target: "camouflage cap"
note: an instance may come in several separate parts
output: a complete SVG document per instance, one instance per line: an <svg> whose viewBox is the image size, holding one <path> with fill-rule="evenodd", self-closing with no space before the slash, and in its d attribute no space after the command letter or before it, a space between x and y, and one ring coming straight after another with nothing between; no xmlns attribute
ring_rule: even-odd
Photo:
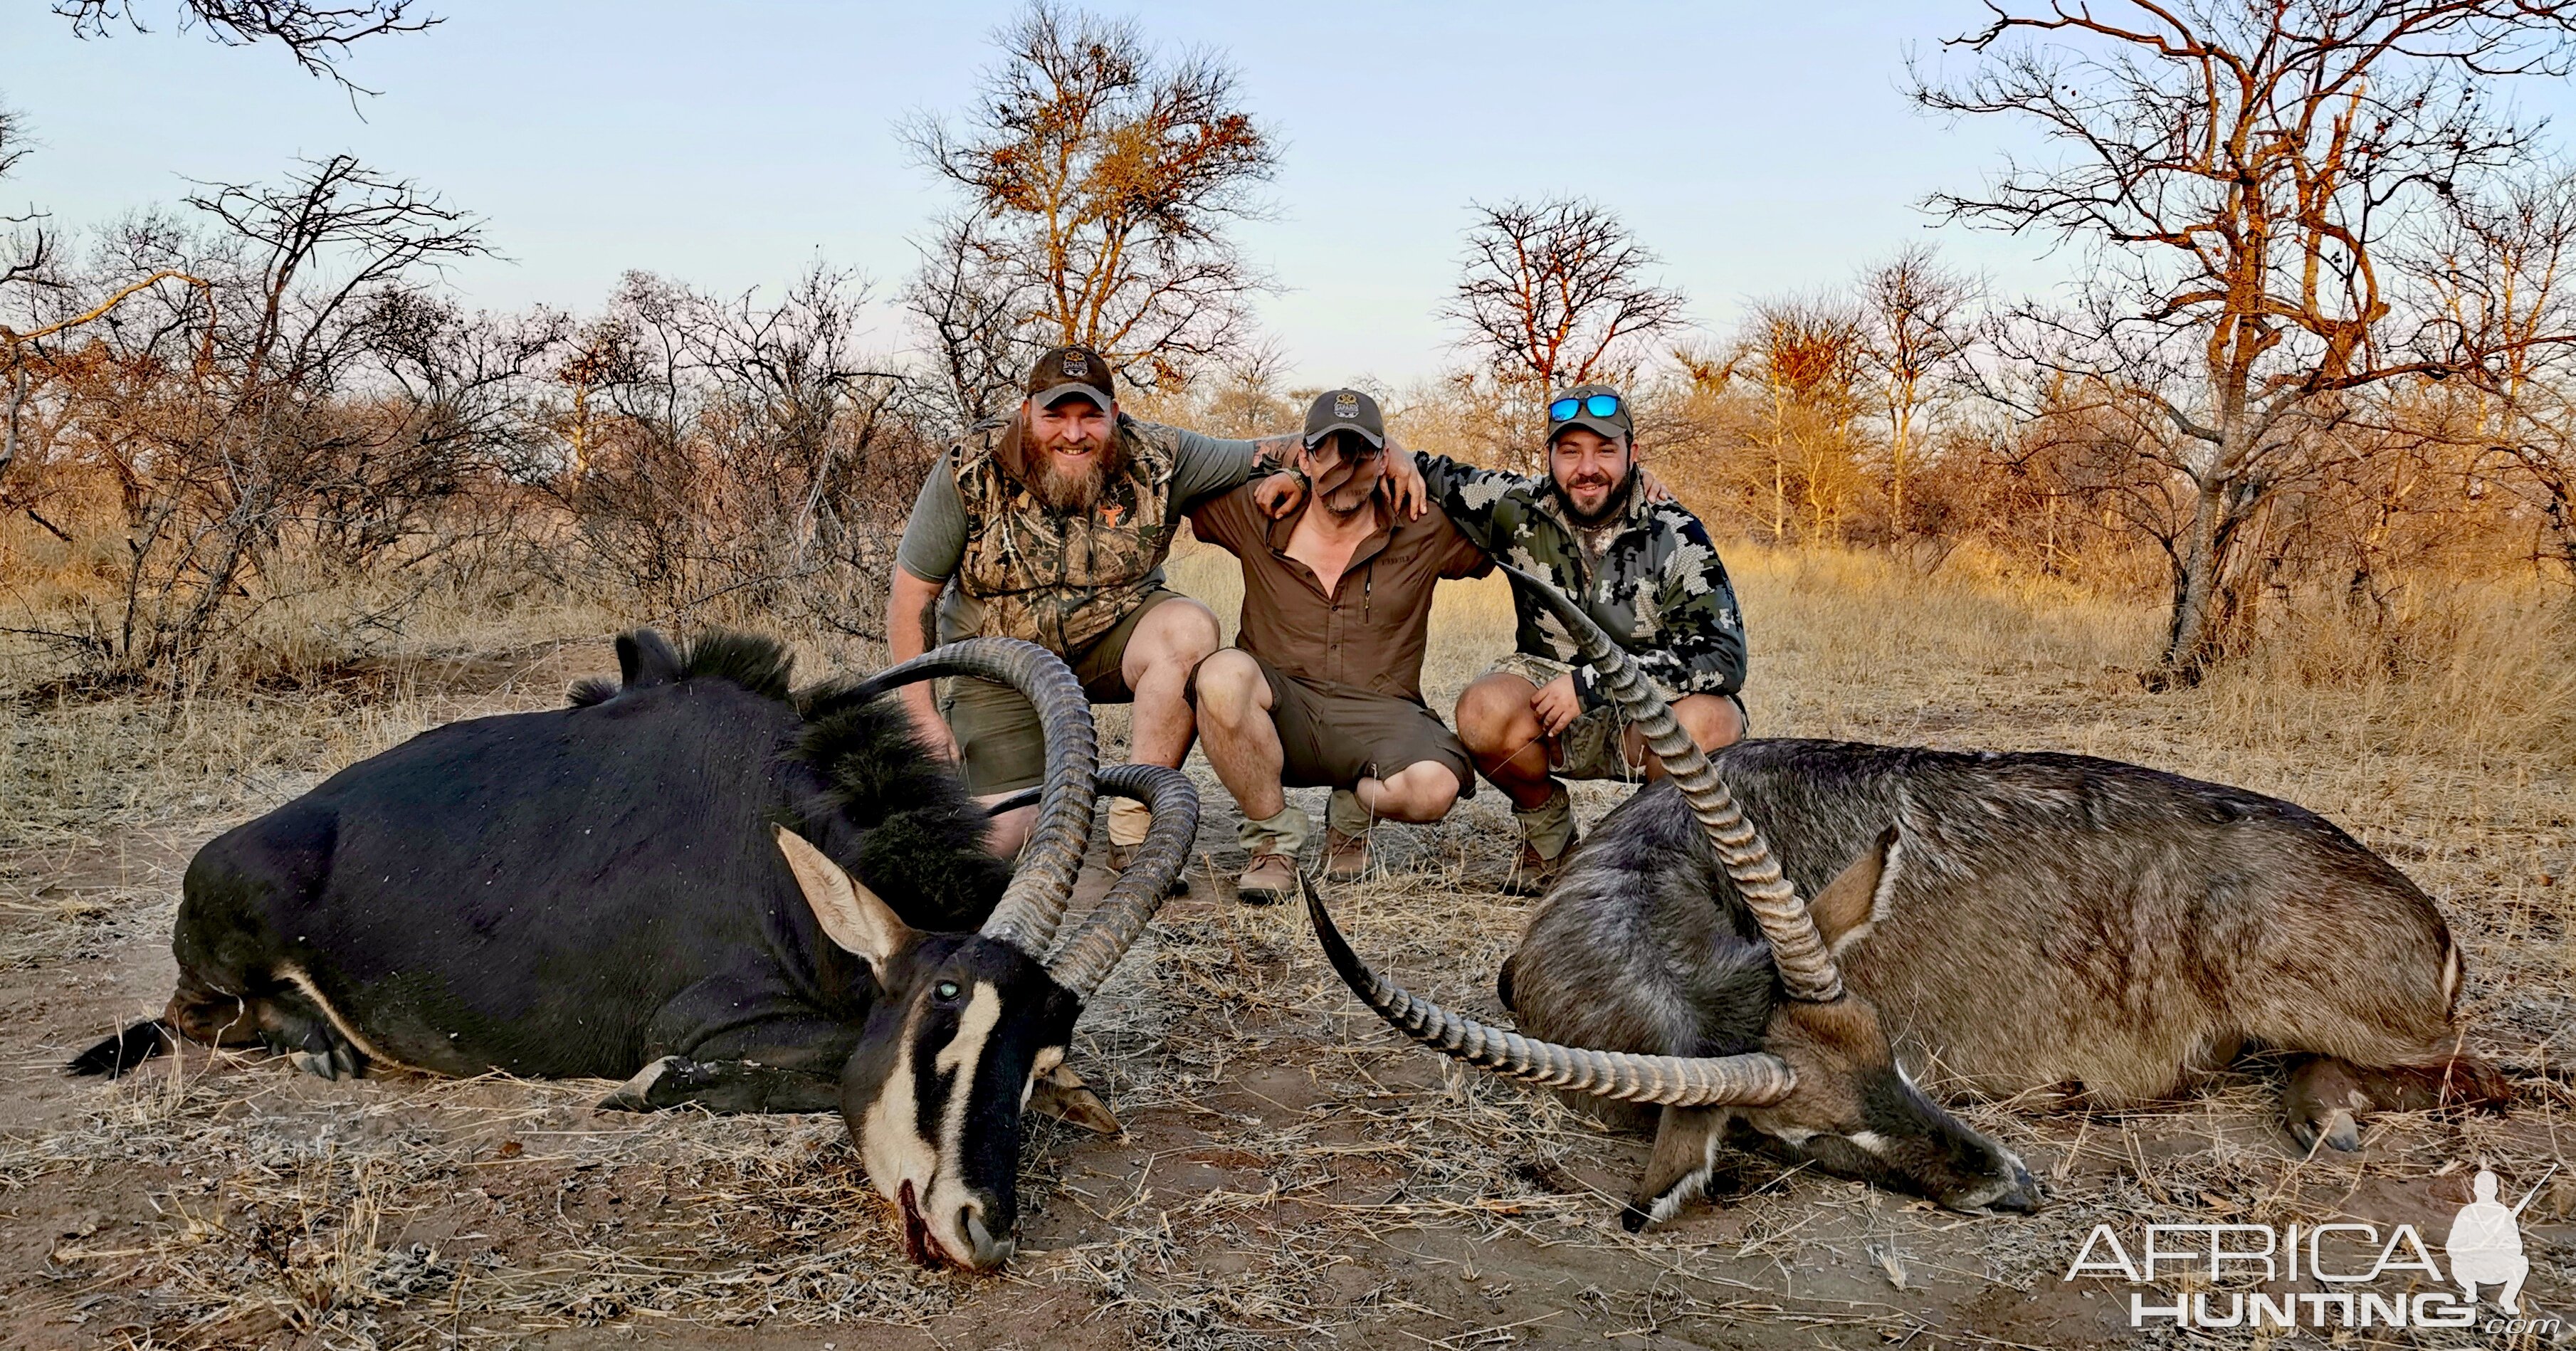
<svg viewBox="0 0 2576 1351"><path fill-rule="evenodd" d="M1107 412L1116 401L1110 364L1093 349L1077 344L1055 347L1041 356L1031 369L1024 385L1026 393L1039 407L1050 407L1067 395L1082 395Z"/></svg>

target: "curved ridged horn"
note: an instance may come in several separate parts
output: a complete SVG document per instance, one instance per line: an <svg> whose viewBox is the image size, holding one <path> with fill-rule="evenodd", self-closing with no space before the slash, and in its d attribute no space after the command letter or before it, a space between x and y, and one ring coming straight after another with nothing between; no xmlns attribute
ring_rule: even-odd
<svg viewBox="0 0 2576 1351"><path fill-rule="evenodd" d="M965 675L1006 684L1028 698L1038 711L1045 749L1045 773L1037 821L1004 894L980 932L1015 945L1034 957L1044 954L1067 908L1088 840L1096 792L1097 746L1089 705L1078 681L1062 659L1038 645L1015 639L982 637L948 644L872 676L854 688L860 700L924 679Z"/></svg>
<svg viewBox="0 0 2576 1351"><path fill-rule="evenodd" d="M1388 1023L1419 1042L1465 1062L1526 1082L1634 1103L1677 1106L1768 1105L1785 1099L1795 1086L1795 1072L1780 1058L1761 1053L1695 1058L1600 1051L1529 1039L1449 1012L1410 993L1373 971L1357 956L1334 925L1310 879L1299 877L1319 942L1342 981Z"/></svg>
<svg viewBox="0 0 2576 1351"><path fill-rule="evenodd" d="M1839 973L1806 905L1784 873L1767 842L1745 816L1703 752L1678 723L1664 699L1624 650L1617 646L1582 609L1545 580L1504 564L1502 570L1555 614L1594 671L1599 686L1617 704L1625 720L1636 726L1707 832L1722 865L1737 886L1771 946L1774 961L1789 997L1810 1002L1829 1002L1843 996Z"/></svg>
<svg viewBox="0 0 2576 1351"><path fill-rule="evenodd" d="M1123 874L1088 915L1069 933L1047 964L1052 978L1087 1002L1160 908L1173 879L1184 865L1197 831L1199 805L1194 783L1180 770L1151 765L1123 764L1104 769L1099 776L1100 789L1146 803L1152 814L1146 837Z"/></svg>

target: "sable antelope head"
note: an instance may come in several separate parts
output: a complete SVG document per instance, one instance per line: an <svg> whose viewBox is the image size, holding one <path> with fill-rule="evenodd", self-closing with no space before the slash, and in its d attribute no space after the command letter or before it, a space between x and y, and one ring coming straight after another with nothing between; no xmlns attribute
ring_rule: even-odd
<svg viewBox="0 0 2576 1351"><path fill-rule="evenodd" d="M902 1212L908 1253L916 1262L989 1270L1006 1262L1017 1248L1016 1186L1023 1111L1031 1107L1107 1134L1120 1128L1105 1106L1062 1062L1081 1009L1154 914L1196 831L1197 799L1188 777L1173 769L1125 764L1097 775L1101 787L1148 803L1153 823L1134 863L1066 939L1053 943L1071 895L1093 808L1093 739L1084 697L1059 662L1042 670L1036 649L1014 644L989 661L960 643L890 670L868 682L880 689L938 675L971 674L1006 682L1030 694L1045 727L1049 765L1036 828L1000 904L977 933L926 933L909 928L888 905L803 838L780 826L777 841L826 938L866 962L879 990L842 1076L842 1112L872 1183Z"/></svg>

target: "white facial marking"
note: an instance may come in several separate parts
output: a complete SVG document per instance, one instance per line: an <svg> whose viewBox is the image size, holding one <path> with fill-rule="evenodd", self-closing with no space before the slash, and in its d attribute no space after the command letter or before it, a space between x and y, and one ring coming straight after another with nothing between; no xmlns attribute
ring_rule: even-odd
<svg viewBox="0 0 2576 1351"><path fill-rule="evenodd" d="M924 1219L953 1255L964 1257L975 1251L958 1218L972 1196L963 1181L962 1140L964 1123L978 1066L1000 1016L1002 1000L991 982L976 982L959 1017L956 1032L934 1058L935 1069L952 1075L948 1102L944 1105L936 1172L931 1175L923 1200Z"/></svg>
<svg viewBox="0 0 2576 1351"><path fill-rule="evenodd" d="M414 1068L387 1055L341 1015L324 997L306 972L293 964L280 964L273 973L291 983L311 1001L349 1044L372 1060L387 1066L410 1069Z"/></svg>
<svg viewBox="0 0 2576 1351"><path fill-rule="evenodd" d="M896 1201L901 1183L911 1179L919 1192L939 1168L937 1147L922 1135L916 1107L917 1093L910 1052L919 1024L920 1008L916 1006L906 1021L897 1045L894 1066L867 1110L862 1125L863 1166L886 1199Z"/></svg>

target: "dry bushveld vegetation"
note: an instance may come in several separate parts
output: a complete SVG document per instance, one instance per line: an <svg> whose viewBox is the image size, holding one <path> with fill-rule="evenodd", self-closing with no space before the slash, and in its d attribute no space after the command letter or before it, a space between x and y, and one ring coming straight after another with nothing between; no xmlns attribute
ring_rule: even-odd
<svg viewBox="0 0 2576 1351"><path fill-rule="evenodd" d="M1703 331L1608 206L1571 197L1479 203L1448 305L1469 359L1447 375L1381 393L1408 446L1527 468L1543 390L1608 378L1633 394L1646 461L1711 524L1746 602L1755 733L2095 753L2278 794L2330 815L2436 895L2470 959L2466 1025L2522 1094L2513 1117L2377 1116L2358 1155L2299 1158L2273 1123L2275 1083L2258 1063L2185 1100L2120 1115L1963 1108L2028 1159L2052 1195L2036 1218L1970 1218L1746 1157L1674 1222L1631 1237L1614 1220L1644 1144L1394 1041L1322 966L1298 913L1238 908L1216 883L1242 862L1213 777L1194 894L1171 905L1086 1016L1076 1058L1130 1127L1115 1141L1039 1127L1027 1152L1023 1255L988 1281L911 1270L835 1121L598 1114L599 1084L310 1080L252 1058L189 1051L115 1086L61 1080L65 1057L164 998L181 869L206 838L431 725L557 703L627 625L758 627L795 640L811 674L877 664L892 543L937 447L997 410L1035 349L1081 339L1112 356L1137 414L1237 436L1293 426L1305 397L1251 327L1269 280L1232 243L1282 152L1221 58L1160 50L1135 27L1040 3L1016 19L967 111L902 132L959 199L898 291L910 346L878 351L865 281L827 266L745 297L634 273L591 312L475 313L440 270L488 249L487 225L420 185L340 156L80 232L28 215L0 241L0 1344L122 1347L587 1345L651 1334L703 1345L2059 1345L2127 1342L2121 1290L2059 1278L2095 1223L2405 1221L2436 1237L2478 1160L2524 1187L2564 1160L2576 987L2576 297L2576 177L2481 92L2515 72L2564 77L2576 7L2538 0L2259 6L2210 0L2117 25L2008 3L1974 20L1959 82L1915 85L1926 111L2034 124L2068 155L1933 208L2086 250L2087 284L2050 300L2004 297L1919 250L1860 267L1846 286L1757 299L1727 331ZM1429 996L1484 1017L1522 911L1495 891L1517 841L1490 791L1435 827L1382 827L1383 873L1335 898L1360 949ZM324 75L348 44L432 23L397 0L337 7L189 3L221 41L280 41ZM1430 694L1438 707L1510 641L1506 595L1455 584L1435 609ZM2522 1219L2538 1311L2567 1317L2576 1181L2561 1170ZM1184 550L1174 577L1230 616L1238 585L1222 554ZM0 175L28 151L24 118L0 110ZM128 11L58 3L92 37ZM2482 1346L2544 1345L2543 1332L2479 1332ZM1597 817L1623 790L1584 785L1578 809ZM2414 1330L2369 1344L2451 1346Z"/></svg>

